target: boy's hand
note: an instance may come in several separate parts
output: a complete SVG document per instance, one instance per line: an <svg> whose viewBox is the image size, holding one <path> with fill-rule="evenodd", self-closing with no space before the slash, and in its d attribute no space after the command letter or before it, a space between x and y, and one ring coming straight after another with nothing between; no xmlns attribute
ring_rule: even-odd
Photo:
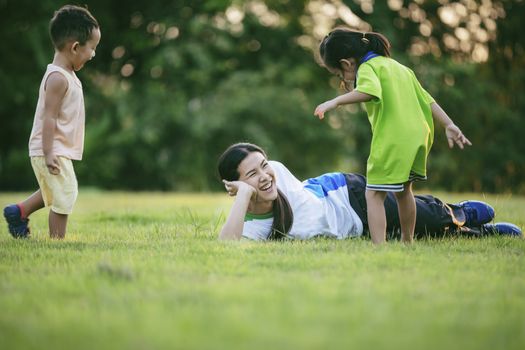
<svg viewBox="0 0 525 350"><path fill-rule="evenodd" d="M445 129L446 135L448 142L450 148L453 148L454 144L455 143L460 149L464 149L464 145L468 145L471 146L472 144L463 134L461 130L454 124L449 124Z"/></svg>
<svg viewBox="0 0 525 350"><path fill-rule="evenodd" d="M317 106L314 112L314 115L317 116L321 121L324 117L324 113L336 108L337 107L337 103L336 103L333 98L332 100L327 101Z"/></svg>
<svg viewBox="0 0 525 350"><path fill-rule="evenodd" d="M61 174L60 173L60 165L57 156L53 153L45 155L45 159L46 165L50 174L55 175Z"/></svg>

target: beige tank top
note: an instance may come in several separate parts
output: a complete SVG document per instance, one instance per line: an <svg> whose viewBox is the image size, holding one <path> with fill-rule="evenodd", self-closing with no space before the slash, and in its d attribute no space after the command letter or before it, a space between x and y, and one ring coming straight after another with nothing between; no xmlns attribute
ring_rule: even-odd
<svg viewBox="0 0 525 350"><path fill-rule="evenodd" d="M40 85L39 94L32 131L29 141L29 153L30 157L39 156L43 156L42 134L43 128L43 119L46 89L45 88L47 80L50 74L57 71L67 79L68 86L62 102L56 122L53 145L53 151L55 155L65 157L74 160L81 160L83 151L84 141L85 115L83 92L81 82L73 72L69 72L62 68L53 64L49 64Z"/></svg>

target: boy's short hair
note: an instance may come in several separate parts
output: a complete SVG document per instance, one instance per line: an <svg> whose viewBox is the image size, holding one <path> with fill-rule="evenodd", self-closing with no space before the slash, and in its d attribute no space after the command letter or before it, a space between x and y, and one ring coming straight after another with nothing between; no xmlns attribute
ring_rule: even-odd
<svg viewBox="0 0 525 350"><path fill-rule="evenodd" d="M100 27L97 21L86 8L73 5L65 5L55 12L53 17L50 21L49 30L52 41L56 49L61 50L69 40L77 41L83 46L91 37L93 29Z"/></svg>

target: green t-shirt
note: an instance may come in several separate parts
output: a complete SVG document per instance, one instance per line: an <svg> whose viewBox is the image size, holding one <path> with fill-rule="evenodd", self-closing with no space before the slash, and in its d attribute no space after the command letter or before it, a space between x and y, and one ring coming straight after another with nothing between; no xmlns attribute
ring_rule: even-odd
<svg viewBox="0 0 525 350"><path fill-rule="evenodd" d="M357 76L357 91L376 97L365 104L373 134L370 154L367 164L367 176L369 184L383 185L388 184L399 184L408 181L411 171L422 176L426 176L426 160L433 142L434 130L432 114L430 105L435 101L427 91L423 89L412 71L389 57L379 56L371 59L360 65Z"/></svg>

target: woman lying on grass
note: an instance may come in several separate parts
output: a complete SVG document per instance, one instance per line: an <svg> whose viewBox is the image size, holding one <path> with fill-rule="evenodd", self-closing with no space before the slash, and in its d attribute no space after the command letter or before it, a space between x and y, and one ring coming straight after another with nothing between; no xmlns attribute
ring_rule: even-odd
<svg viewBox="0 0 525 350"><path fill-rule="evenodd" d="M219 174L230 196L235 196L234 203L218 238L228 240L244 238L255 240L298 239L308 239L318 236L323 236L341 239L368 234L365 196L366 180L363 176L357 174L333 173L324 174L301 182L281 163L268 160L266 154L259 146L248 143L238 143L229 147L219 158L218 167ZM437 198L430 195L416 196L417 217L415 232L415 238L430 237L442 237L448 233L452 234L465 233L473 235L503 234L521 236L521 230L515 225L508 223L488 224L494 217L494 209L486 203L475 201L466 201L456 204L446 204ZM390 192L385 201L385 210L388 234L394 237L398 236L400 226L395 198Z"/></svg>

